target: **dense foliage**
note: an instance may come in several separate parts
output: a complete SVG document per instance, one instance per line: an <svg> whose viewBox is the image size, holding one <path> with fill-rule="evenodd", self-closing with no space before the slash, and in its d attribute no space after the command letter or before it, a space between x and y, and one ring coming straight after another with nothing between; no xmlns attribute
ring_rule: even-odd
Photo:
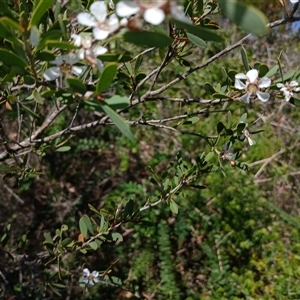
<svg viewBox="0 0 300 300"><path fill-rule="evenodd" d="M1 179L0 244L0 298L6 299L296 299L300 297L299 253L300 249L299 200L300 159L299 146L300 119L299 56L298 1L260 1L190 0L180 3L173 1L83 1L0 0L0 162Z"/></svg>

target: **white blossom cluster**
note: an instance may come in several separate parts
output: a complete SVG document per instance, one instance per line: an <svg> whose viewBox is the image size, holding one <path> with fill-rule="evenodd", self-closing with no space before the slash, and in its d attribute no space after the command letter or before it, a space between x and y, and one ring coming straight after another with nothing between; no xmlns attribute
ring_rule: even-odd
<svg viewBox="0 0 300 300"><path fill-rule="evenodd" d="M77 52L59 56L54 60L49 62L55 67L51 67L44 72L44 76L45 80L49 81L69 75L81 76L86 69L86 66L75 66L75 64L82 60L86 60L92 67L96 67L100 73L103 69L103 63L96 57L107 52L107 48L96 44L99 41L103 41L111 35L119 31L121 28L126 27L131 30L141 30L143 27L143 20L153 25L157 25L163 22L166 15L184 22L191 23L190 19L185 16L182 6L177 5L176 1L172 0L153 0L145 1L141 0L129 1L119 1L115 7L112 1L109 2L110 9L115 9L114 13L109 14L108 8L106 2L101 0L91 4L90 8L90 12L82 12L77 15L77 20L80 25L87 26L92 28L92 35L82 35L72 34L71 37L74 41L74 45L80 48Z"/></svg>

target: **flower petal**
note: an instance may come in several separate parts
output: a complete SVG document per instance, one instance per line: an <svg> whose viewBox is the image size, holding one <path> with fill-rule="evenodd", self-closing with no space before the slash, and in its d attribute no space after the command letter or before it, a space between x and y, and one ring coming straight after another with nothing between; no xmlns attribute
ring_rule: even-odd
<svg viewBox="0 0 300 300"><path fill-rule="evenodd" d="M46 79L44 80L50 81L54 80L61 76L62 76L62 74L59 67L52 67L46 70L45 71L43 75L43 77Z"/></svg>
<svg viewBox="0 0 300 300"><path fill-rule="evenodd" d="M94 277L98 277L99 276L99 272L98 271L94 271L90 274Z"/></svg>
<svg viewBox="0 0 300 300"><path fill-rule="evenodd" d="M70 54L63 55L63 59L65 63L66 62L68 64L72 65L78 62L79 60L78 55L74 53L68 53Z"/></svg>
<svg viewBox="0 0 300 300"><path fill-rule="evenodd" d="M259 78L258 87L261 88L266 88L270 86L271 84L271 80L269 78L265 77L264 77L260 79Z"/></svg>
<svg viewBox="0 0 300 300"><path fill-rule="evenodd" d="M93 34L95 39L98 40L102 40L106 39L109 35L109 31L100 29L101 28L95 27L93 29Z"/></svg>
<svg viewBox="0 0 300 300"><path fill-rule="evenodd" d="M235 75L235 78L238 79L246 79L244 80L248 79L246 75L242 73L239 73Z"/></svg>
<svg viewBox="0 0 300 300"><path fill-rule="evenodd" d="M250 146L252 146L253 145L257 143L252 139L249 137L247 139Z"/></svg>
<svg viewBox="0 0 300 300"><path fill-rule="evenodd" d="M59 66L64 62L65 56L63 55L61 55L55 58L55 60L49 62L52 64L56 64L55 65Z"/></svg>
<svg viewBox="0 0 300 300"><path fill-rule="evenodd" d="M87 284L90 288L91 287L95 285L94 284L93 280L89 280Z"/></svg>
<svg viewBox="0 0 300 300"><path fill-rule="evenodd" d="M286 86L282 83L278 83L275 85L279 88L282 88Z"/></svg>
<svg viewBox="0 0 300 300"><path fill-rule="evenodd" d="M103 47L98 45L99 46L95 46L93 49L93 53L95 57L96 56L106 53L108 51L107 48Z"/></svg>
<svg viewBox="0 0 300 300"><path fill-rule="evenodd" d="M295 87L299 85L300 84L296 81L294 80L290 82L290 86Z"/></svg>
<svg viewBox="0 0 300 300"><path fill-rule="evenodd" d="M119 27L119 20L116 15L117 14L112 14L108 19L109 31L112 32L118 29Z"/></svg>
<svg viewBox="0 0 300 300"><path fill-rule="evenodd" d="M269 93L257 91L256 94L259 100L263 102L267 102L269 100L270 96L270 95Z"/></svg>
<svg viewBox="0 0 300 300"><path fill-rule="evenodd" d="M106 3L103 1L97 1L93 3L92 4L90 7L90 11L97 20L97 21L102 22L104 22L107 16L107 10Z"/></svg>
<svg viewBox="0 0 300 300"><path fill-rule="evenodd" d="M235 88L241 90L245 89L246 87L246 86L241 80L237 79L235 79Z"/></svg>
<svg viewBox="0 0 300 300"><path fill-rule="evenodd" d="M159 8L156 7L150 8L146 10L145 9L144 16L145 21L149 23L154 25L158 25L162 23L165 18L165 14L163 10Z"/></svg>
<svg viewBox="0 0 300 300"><path fill-rule="evenodd" d="M140 9L140 7L136 5L137 4L132 1L121 1L117 3L116 8L116 14L121 17L128 17L137 13Z"/></svg>
<svg viewBox="0 0 300 300"><path fill-rule="evenodd" d="M245 94L244 95L240 97L240 100L247 104L251 103L250 102L250 94L247 93Z"/></svg>
<svg viewBox="0 0 300 300"><path fill-rule="evenodd" d="M251 69L253 70L249 70L246 75L250 83L253 83L257 80L258 76L258 71L255 69Z"/></svg>
<svg viewBox="0 0 300 300"><path fill-rule="evenodd" d="M83 275L84 277L88 277L90 274L90 272L88 268L85 268L83 271Z"/></svg>
<svg viewBox="0 0 300 300"><path fill-rule="evenodd" d="M74 45L78 47L82 46L81 45L82 38L81 36L76 34L72 34L71 37L74 41Z"/></svg>
<svg viewBox="0 0 300 300"><path fill-rule="evenodd" d="M77 15L77 19L78 23L85 26L94 27L98 24L97 23L95 19L90 13L84 12L82 13L80 13Z"/></svg>
<svg viewBox="0 0 300 300"><path fill-rule="evenodd" d="M93 281L96 283L99 283L100 281L99 277L94 277Z"/></svg>
<svg viewBox="0 0 300 300"><path fill-rule="evenodd" d="M85 70L87 68L83 66L73 66L72 69L72 73L76 75L77 76L81 75Z"/></svg>

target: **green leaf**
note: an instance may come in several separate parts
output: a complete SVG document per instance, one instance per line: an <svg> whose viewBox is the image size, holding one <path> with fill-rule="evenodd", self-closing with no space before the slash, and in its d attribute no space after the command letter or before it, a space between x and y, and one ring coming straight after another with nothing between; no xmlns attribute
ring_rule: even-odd
<svg viewBox="0 0 300 300"><path fill-rule="evenodd" d="M77 49L78 47L66 41L49 40L46 40L44 44L49 48L55 48L69 50Z"/></svg>
<svg viewBox="0 0 300 300"><path fill-rule="evenodd" d="M126 218L127 216L131 216L133 214L134 210L134 202L131 198L127 203L124 210L123 217Z"/></svg>
<svg viewBox="0 0 300 300"><path fill-rule="evenodd" d="M24 32L24 28L21 26L16 22L10 18L6 17L2 17L0 20L0 21L6 28L10 28L21 32L23 33Z"/></svg>
<svg viewBox="0 0 300 300"><path fill-rule="evenodd" d="M32 15L29 24L29 28L31 28L34 26L38 26L40 20L47 11L50 7L51 8L55 0L36 0Z"/></svg>
<svg viewBox="0 0 300 300"><path fill-rule="evenodd" d="M94 233L93 227L90 219L87 215L85 215L80 219L84 219L83 220L89 232L93 235Z"/></svg>
<svg viewBox="0 0 300 300"><path fill-rule="evenodd" d="M0 8L1 6L0 14L6 15L10 17L13 17L13 10L10 9L7 4L7 1L3 0L0 0Z"/></svg>
<svg viewBox="0 0 300 300"><path fill-rule="evenodd" d="M1 171L8 173L15 172L18 170L14 167L11 167L7 165L0 165L0 171Z"/></svg>
<svg viewBox="0 0 300 300"><path fill-rule="evenodd" d="M120 131L127 137L131 140L133 140L135 139L131 131L129 126L115 111L108 106L106 105L102 105L102 108L103 110L110 118L115 124Z"/></svg>
<svg viewBox="0 0 300 300"><path fill-rule="evenodd" d="M87 226L84 219L84 216L80 218L79 223L79 227L81 234L85 237L83 238L87 238L87 233L88 231Z"/></svg>
<svg viewBox="0 0 300 300"><path fill-rule="evenodd" d="M238 123L245 123L247 118L247 113L244 113L240 118Z"/></svg>
<svg viewBox="0 0 300 300"><path fill-rule="evenodd" d="M191 118L190 118L186 120L181 124L185 125L190 125L195 124L201 119L198 117L193 117Z"/></svg>
<svg viewBox="0 0 300 300"><path fill-rule="evenodd" d="M242 59L244 66L244 67L247 73L250 70L249 65L247 54L245 49L242 45L241 49L241 53Z"/></svg>
<svg viewBox="0 0 300 300"><path fill-rule="evenodd" d="M68 226L65 224L64 223L61 227L61 232L67 231L68 230Z"/></svg>
<svg viewBox="0 0 300 300"><path fill-rule="evenodd" d="M64 238L66 239L62 240L61 244L64 248L65 247L71 243L72 243L72 239L70 238Z"/></svg>
<svg viewBox="0 0 300 300"><path fill-rule="evenodd" d="M40 94L37 90L38 89L34 89L33 94L32 94L35 101L39 104L43 105L44 103L43 99Z"/></svg>
<svg viewBox="0 0 300 300"><path fill-rule="evenodd" d="M168 36L164 34L159 32L140 31L138 32L126 32L124 35L124 40L131 43L138 45L142 45L150 47L155 47L160 48L168 46L172 44L173 40Z"/></svg>
<svg viewBox="0 0 300 300"><path fill-rule="evenodd" d="M97 250L98 249L98 245L97 242L93 241L89 243L89 245L93 250Z"/></svg>
<svg viewBox="0 0 300 300"><path fill-rule="evenodd" d="M99 80L96 87L96 94L100 95L103 92L108 89L116 75L118 66L116 63L109 63L111 64L107 64L104 69L100 76Z"/></svg>
<svg viewBox="0 0 300 300"><path fill-rule="evenodd" d="M111 234L112 236L113 241L117 241L118 240L122 242L123 241L123 237L120 233L116 232L115 232Z"/></svg>
<svg viewBox="0 0 300 300"><path fill-rule="evenodd" d="M121 109L123 109L129 106L130 104L130 100L125 96L114 95L113 97L104 100L104 101L108 106L114 110Z"/></svg>
<svg viewBox="0 0 300 300"><path fill-rule="evenodd" d="M40 116L24 105L22 105L22 107L28 114L37 119L40 119Z"/></svg>
<svg viewBox="0 0 300 300"><path fill-rule="evenodd" d="M143 57L144 57L143 55L139 55L137 59L136 60L134 68L135 75L137 73L143 61Z"/></svg>
<svg viewBox="0 0 300 300"><path fill-rule="evenodd" d="M259 70L259 77L263 77L266 76L266 75L269 71L269 67L267 65L263 64L262 63L259 67L258 72Z"/></svg>
<svg viewBox="0 0 300 300"><path fill-rule="evenodd" d="M208 46L207 45L204 41L204 40L190 33L188 33L186 34L190 42L194 44L196 46L202 49L204 49Z"/></svg>
<svg viewBox="0 0 300 300"><path fill-rule="evenodd" d="M4 65L11 66L17 66L23 68L24 68L27 66L27 62L20 58L19 56L12 52L6 49L0 48L0 61L2 61Z"/></svg>
<svg viewBox="0 0 300 300"><path fill-rule="evenodd" d="M173 212L171 213L178 214L178 211L179 207L172 199L170 202L170 210Z"/></svg>
<svg viewBox="0 0 300 300"><path fill-rule="evenodd" d="M215 154L214 152L209 152L204 159L207 163Z"/></svg>
<svg viewBox="0 0 300 300"><path fill-rule="evenodd" d="M187 186L192 187L198 189L206 189L207 187L206 186L196 185L190 184Z"/></svg>
<svg viewBox="0 0 300 300"><path fill-rule="evenodd" d="M269 72L265 74L266 77L270 77L276 74L279 68L279 65L276 65L268 71Z"/></svg>
<svg viewBox="0 0 300 300"><path fill-rule="evenodd" d="M217 92L219 93L215 93L211 96L213 96L213 98L218 99L230 99L232 98L228 95L223 93Z"/></svg>
<svg viewBox="0 0 300 300"><path fill-rule="evenodd" d="M174 22L178 27L182 28L187 29L188 32L204 40L205 41L211 41L220 43L224 40L217 34L212 30L206 29L201 26L195 26L175 19L171 21Z"/></svg>
<svg viewBox="0 0 300 300"><path fill-rule="evenodd" d="M50 244L53 244L53 240L50 234L51 233L46 232L42 235L44 235L45 240L44 244L46 242Z"/></svg>
<svg viewBox="0 0 300 300"><path fill-rule="evenodd" d="M54 150L57 152L66 152L70 150L72 148L69 146L64 146L60 147Z"/></svg>
<svg viewBox="0 0 300 300"><path fill-rule="evenodd" d="M226 130L226 127L222 122L218 122L217 125L217 131L219 135L225 128Z"/></svg>
<svg viewBox="0 0 300 300"><path fill-rule="evenodd" d="M102 215L100 213L95 207L90 204L88 204L89 209L94 212L98 215Z"/></svg>
<svg viewBox="0 0 300 300"><path fill-rule="evenodd" d="M236 129L238 134L241 134L244 129L245 129L246 125L245 123L240 123L237 125L237 129Z"/></svg>
<svg viewBox="0 0 300 300"><path fill-rule="evenodd" d="M228 111L227 118L228 122L227 120L227 124L228 128L230 128L232 123L232 116L231 111Z"/></svg>
<svg viewBox="0 0 300 300"><path fill-rule="evenodd" d="M253 6L247 5L239 1L233 0L227 1L229 0L217 0L221 9L225 16L229 18L233 22L244 30L251 33L258 35L266 34L268 32L268 28L265 26L268 24L268 20L264 14Z"/></svg>
<svg viewBox="0 0 300 300"><path fill-rule="evenodd" d="M76 77L68 76L66 79L67 82L70 88L74 91L83 95L85 94L86 90L86 86L81 80Z"/></svg>
<svg viewBox="0 0 300 300"><path fill-rule="evenodd" d="M217 92L216 91L214 87L213 88L212 84L208 83L205 83L204 86L205 91L209 94L213 94Z"/></svg>

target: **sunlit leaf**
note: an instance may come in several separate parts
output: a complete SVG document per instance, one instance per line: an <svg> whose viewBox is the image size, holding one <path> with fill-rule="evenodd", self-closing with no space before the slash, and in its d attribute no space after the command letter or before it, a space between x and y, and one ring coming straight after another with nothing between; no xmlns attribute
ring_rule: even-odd
<svg viewBox="0 0 300 300"><path fill-rule="evenodd" d="M32 14L29 24L29 28L32 28L32 26L38 26L40 20L47 11L50 7L51 8L55 0L35 0L35 5Z"/></svg>
<svg viewBox="0 0 300 300"><path fill-rule="evenodd" d="M207 45L204 41L204 40L190 33L187 33L187 38L188 36L189 41L198 47L202 49L204 49L208 46Z"/></svg>
<svg viewBox="0 0 300 300"><path fill-rule="evenodd" d="M99 78L99 80L96 87L96 93L99 95L103 92L108 89L115 77L117 72L118 65L115 63L111 63L106 65Z"/></svg>
<svg viewBox="0 0 300 300"><path fill-rule="evenodd" d="M102 105L102 108L103 110L110 118L115 124L120 131L128 138L131 140L134 140L134 137L131 131L129 126L119 115L112 109L108 106L106 105Z"/></svg>
<svg viewBox="0 0 300 300"><path fill-rule="evenodd" d="M266 16L259 10L252 6L244 4L240 1L234 0L217 0L224 15L244 30L251 33L259 35L265 34L268 32L268 28L266 26L268 23Z"/></svg>

